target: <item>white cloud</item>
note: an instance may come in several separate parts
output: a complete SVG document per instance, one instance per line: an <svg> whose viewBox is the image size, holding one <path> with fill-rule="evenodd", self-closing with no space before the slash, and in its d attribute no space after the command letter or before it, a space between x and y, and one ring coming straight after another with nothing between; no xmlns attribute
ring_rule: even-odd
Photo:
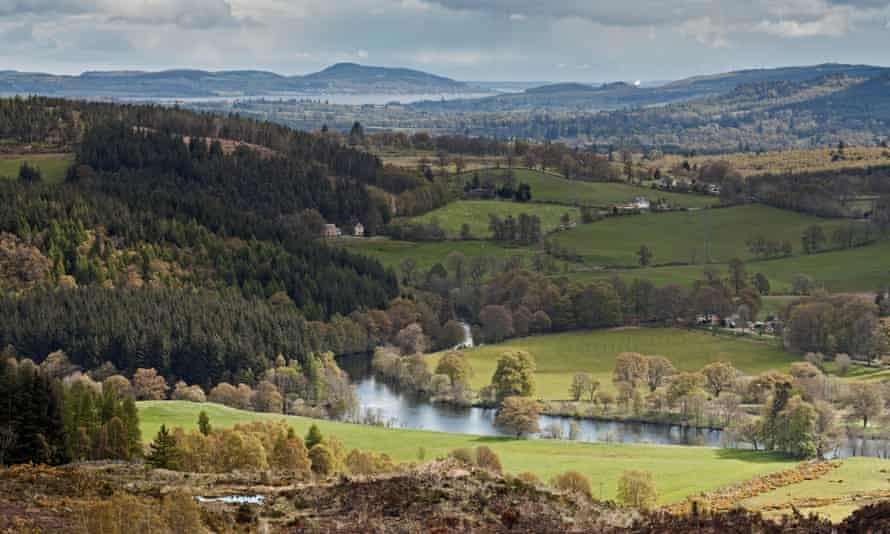
<svg viewBox="0 0 890 534"><path fill-rule="evenodd" d="M527 16L521 13L513 13L509 15L509 20L514 21L523 21L527 20Z"/></svg>
<svg viewBox="0 0 890 534"><path fill-rule="evenodd" d="M368 51L363 49L359 49L356 54L357 57L361 59L366 59L370 56L369 55Z"/></svg>
<svg viewBox="0 0 890 534"><path fill-rule="evenodd" d="M729 30L721 24L716 22L709 17L703 17L686 21L678 25L674 29L680 34L693 39L699 43L714 48L725 48L729 47L730 43L728 36Z"/></svg>

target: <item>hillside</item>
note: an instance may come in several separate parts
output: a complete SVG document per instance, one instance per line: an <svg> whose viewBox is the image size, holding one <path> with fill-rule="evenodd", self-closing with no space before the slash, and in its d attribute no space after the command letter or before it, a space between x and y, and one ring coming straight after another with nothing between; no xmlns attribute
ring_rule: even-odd
<svg viewBox="0 0 890 534"><path fill-rule="evenodd" d="M442 93L467 91L468 85L450 79L410 69L362 66L350 63L340 63L318 72L302 76L287 76L265 71L233 71L171 70L156 72L134 71L93 71L74 76L12 71L0 71L0 95L33 94L47 96L125 98L170 98L228 96L256 96L293 93L334 92L419 93L431 92Z"/></svg>
<svg viewBox="0 0 890 534"><path fill-rule="evenodd" d="M459 100L444 102L425 102L413 105L415 109L424 111L457 112L484 112L529 110L533 109L554 111L565 110L591 111L614 110L639 106L655 106L716 96L728 93L740 86L778 82L797 84L831 76L844 76L852 78L866 79L887 73L887 68L853 65L826 64L813 66L738 71L690 78L655 87L638 87L625 83L607 84L597 88L581 84L558 84L529 89L521 93L500 95L478 99Z"/></svg>

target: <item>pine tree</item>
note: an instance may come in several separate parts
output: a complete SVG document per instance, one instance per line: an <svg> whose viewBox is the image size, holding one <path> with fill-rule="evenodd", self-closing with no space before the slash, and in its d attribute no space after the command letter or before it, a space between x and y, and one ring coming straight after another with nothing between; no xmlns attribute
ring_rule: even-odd
<svg viewBox="0 0 890 534"><path fill-rule="evenodd" d="M205 411L202 410L199 415L198 424L199 430L202 435L207 436L211 433L212 429L209 419Z"/></svg>
<svg viewBox="0 0 890 534"><path fill-rule="evenodd" d="M307 449L312 449L316 445L322 443L324 439L322 434L318 427L314 424L312 424L307 434L305 441L305 445Z"/></svg>
<svg viewBox="0 0 890 534"><path fill-rule="evenodd" d="M147 463L152 467L158 469L178 469L179 452L174 436L168 432L165 425L161 425L160 429L155 439L150 446L150 452L146 459Z"/></svg>

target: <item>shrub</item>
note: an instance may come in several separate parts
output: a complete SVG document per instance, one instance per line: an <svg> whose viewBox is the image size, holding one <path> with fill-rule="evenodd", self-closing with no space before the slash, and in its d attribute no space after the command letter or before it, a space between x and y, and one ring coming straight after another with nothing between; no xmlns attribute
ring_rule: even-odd
<svg viewBox="0 0 890 534"><path fill-rule="evenodd" d="M335 459L333 454L324 444L318 444L309 449L309 456L311 463L311 470L318 475L325 477L333 474L335 470Z"/></svg>
<svg viewBox="0 0 890 534"><path fill-rule="evenodd" d="M618 483L618 499L622 504L636 508L648 509L655 505L657 498L657 493L654 481L651 473L646 471L632 470L628 470L623 473Z"/></svg>
<svg viewBox="0 0 890 534"><path fill-rule="evenodd" d="M559 490L580 493L592 499L592 492L590 482L585 476L574 470L571 470L556 476L551 479L550 485L554 488Z"/></svg>
<svg viewBox="0 0 890 534"><path fill-rule="evenodd" d="M461 448L451 451L449 456L465 464L470 465L475 465L475 456L472 450L468 448Z"/></svg>
<svg viewBox="0 0 890 534"><path fill-rule="evenodd" d="M518 479L531 486L539 486L543 483L538 476L531 472L526 471L518 474L517 477Z"/></svg>
<svg viewBox="0 0 890 534"><path fill-rule="evenodd" d="M476 449L476 463L478 467L498 473L502 473L502 465L496 453L486 446L481 446Z"/></svg>

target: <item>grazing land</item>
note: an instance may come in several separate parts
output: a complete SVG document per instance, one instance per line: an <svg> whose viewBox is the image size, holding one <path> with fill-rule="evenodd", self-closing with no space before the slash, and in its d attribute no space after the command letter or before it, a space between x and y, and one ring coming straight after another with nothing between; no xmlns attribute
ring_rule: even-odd
<svg viewBox="0 0 890 534"><path fill-rule="evenodd" d="M36 154L24 156L19 155L11 156L0 156L0 178L16 178L23 163L27 163L40 169L44 181L51 183L58 183L64 180L66 172L73 162L74 158L73 154L63 153L56 154Z"/></svg>
<svg viewBox="0 0 890 534"><path fill-rule="evenodd" d="M411 218L415 222L430 223L436 220L449 237L454 238L459 237L462 225L466 223L470 226L471 235L475 238L482 238L490 236L489 226L489 214L494 214L503 219L511 215L516 218L523 213L538 216L541 220L542 231L547 232L555 230L560 224L560 219L564 213L568 213L573 221L578 221L580 214L578 208L562 206L532 203L523 203L508 201L457 201L419 217Z"/></svg>
<svg viewBox="0 0 890 534"><path fill-rule="evenodd" d="M490 257L506 259L516 256L522 257L523 266L529 264L529 258L539 252L531 248L503 246L493 241L456 241L417 243L384 239L360 239L345 238L336 240L334 244L377 259L387 268L398 269L402 261L409 257L416 261L418 270L425 272L437 263L444 263L448 255L454 252L459 252L468 258L479 257Z"/></svg>
<svg viewBox="0 0 890 534"><path fill-rule="evenodd" d="M747 508L754 510L768 509L772 514L791 513L792 505L803 513L816 512L833 520L841 520L855 509L872 502L890 496L890 485L886 460L874 458L849 458L844 460L840 467L820 477L777 489L746 500L742 504Z"/></svg>
<svg viewBox="0 0 890 534"><path fill-rule="evenodd" d="M746 244L751 237L763 236L771 240L789 240L795 250L799 249L801 233L810 225L819 224L829 237L833 229L844 221L818 218L759 205L751 205L731 208L610 218L597 223L579 226L554 238L562 246L578 253L590 264L632 266L638 263L637 252L641 245L647 245L654 253L653 264L684 263L700 263L705 259L704 247L706 231L708 236L708 255L713 262L724 263L733 258L753 259Z"/></svg>
<svg viewBox="0 0 890 534"><path fill-rule="evenodd" d="M285 420L293 426L298 435L305 435L311 424L316 424L324 435L338 438L349 448L359 448L388 454L397 462L417 461L419 448L424 448L426 459L440 457L457 448L487 445L498 454L506 471L512 473L531 471L544 480L570 469L576 470L589 477L597 497L602 483L602 496L607 499L615 499L617 480L626 469L640 469L652 472L656 482L661 503L677 502L689 495L707 491L793 466L794 462L779 455L747 451L692 447L640 446L583 443L547 440L520 440L384 428L270 414L242 411L215 404L200 404L177 401L138 402L143 438L146 442L154 437L161 424L191 430L197 428L198 415L203 409L216 429L259 420ZM704 472L708 473L707 478L699 475Z"/></svg>
<svg viewBox="0 0 890 534"><path fill-rule="evenodd" d="M835 160L836 148L761 152L748 152L734 153L717 156L698 156L687 158L677 155L668 155L656 160L647 162L648 166L666 170L681 165L685 160L694 166L713 161L727 161L743 176L759 175L778 172L792 171L796 173L859 168L890 164L890 149L879 147L845 147L843 159Z"/></svg>
<svg viewBox="0 0 890 534"><path fill-rule="evenodd" d="M772 293L786 293L791 290L793 278L800 273L812 278L818 286L833 292L854 292L871 291L890 283L890 242L882 242L871 245L842 251L833 251L810 255L797 255L789 258L745 263L748 274L763 273L770 279ZM637 278L650 280L657 286L672 284L689 286L702 277L704 265L685 265L639 269L631 269L613 272L603 271L575 272L568 276L579 281L594 279L606 279L616 275L628 281ZM727 272L726 264L711 264L710 268L717 269L724 277ZM653 245L658 262L658 245Z"/></svg>
<svg viewBox="0 0 890 534"><path fill-rule="evenodd" d="M657 199L666 199L673 207L684 208L701 208L715 205L719 202L716 198L703 195L663 192L648 188L613 182L588 182L576 180L568 180L557 174L526 169L513 169L516 183L527 183L531 188L533 202L548 202L577 205L604 207L630 202L637 197L645 197L653 201ZM507 169L480 171L480 177L486 174L506 175ZM460 175L462 181L472 180L473 172Z"/></svg>
<svg viewBox="0 0 890 534"><path fill-rule="evenodd" d="M785 372L796 356L765 343L717 337L708 333L676 329L620 328L615 329L536 336L468 350L467 354L473 369L472 387L478 389L490 383L500 355L507 350L526 350L535 356L537 365L535 397L548 400L567 399L572 376L579 372L591 373L604 389L612 389L611 375L617 355L622 352L637 352L648 355L661 355L667 357L679 370L696 371L713 361L728 361L744 372L755 373L773 369ZM433 365L439 356L433 356Z"/></svg>

